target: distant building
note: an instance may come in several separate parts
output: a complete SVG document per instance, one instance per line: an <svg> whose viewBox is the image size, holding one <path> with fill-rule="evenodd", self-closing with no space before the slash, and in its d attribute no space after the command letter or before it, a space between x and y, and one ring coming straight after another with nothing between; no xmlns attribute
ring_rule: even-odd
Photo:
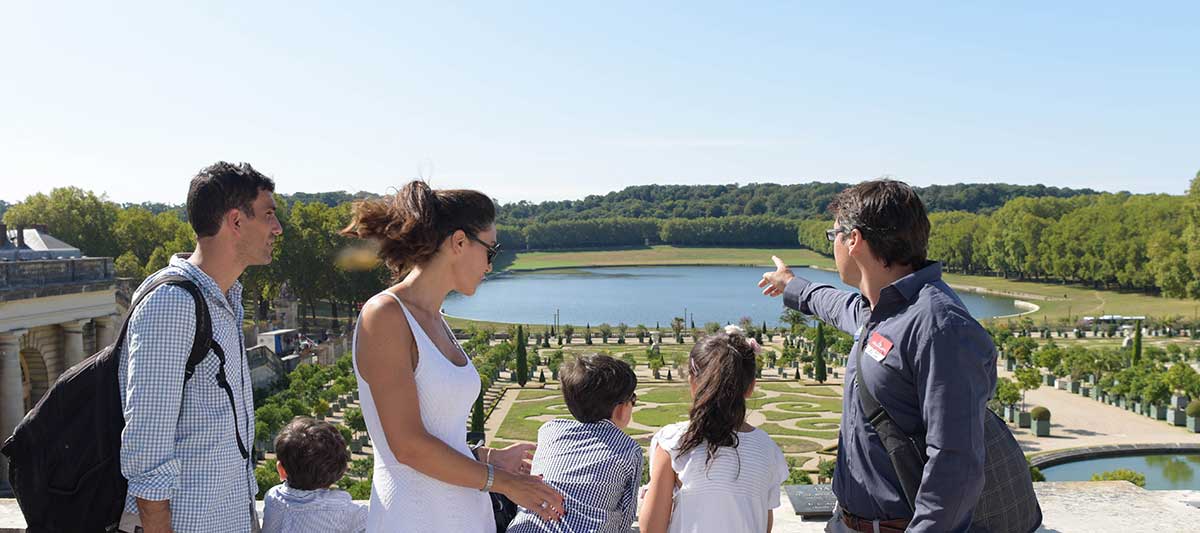
<svg viewBox="0 0 1200 533"><path fill-rule="evenodd" d="M259 344L246 350L247 360L252 379L252 386L254 390L270 389L280 382L295 366L277 356L267 345ZM291 361L295 361L296 357L290 357Z"/></svg>
<svg viewBox="0 0 1200 533"><path fill-rule="evenodd" d="M280 329L257 334L258 344L267 346L277 355L281 357L292 354L298 347L301 341L301 336L299 330L295 329Z"/></svg>
<svg viewBox="0 0 1200 533"><path fill-rule="evenodd" d="M44 226L10 229L0 223L0 441L8 437L15 427L63 372L114 340L118 309L115 294L115 273L112 258L85 258L78 249L51 236ZM0 456L0 494L7 492L8 476L7 462Z"/></svg>
<svg viewBox="0 0 1200 533"><path fill-rule="evenodd" d="M48 234L46 226L38 225L28 228L16 228L10 229L4 224L0 223L0 261L37 260L66 259L83 257L79 249L67 244Z"/></svg>

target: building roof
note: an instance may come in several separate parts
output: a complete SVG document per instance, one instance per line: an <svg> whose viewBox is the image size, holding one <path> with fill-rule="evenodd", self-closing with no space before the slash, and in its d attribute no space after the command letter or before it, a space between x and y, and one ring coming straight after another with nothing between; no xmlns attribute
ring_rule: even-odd
<svg viewBox="0 0 1200 533"><path fill-rule="evenodd" d="M79 258L83 257L79 249L60 240L47 233L41 228L25 228L21 229L7 229L4 233L4 239L0 239L0 260L44 260L64 258ZM23 246L18 247L18 241L23 241Z"/></svg>

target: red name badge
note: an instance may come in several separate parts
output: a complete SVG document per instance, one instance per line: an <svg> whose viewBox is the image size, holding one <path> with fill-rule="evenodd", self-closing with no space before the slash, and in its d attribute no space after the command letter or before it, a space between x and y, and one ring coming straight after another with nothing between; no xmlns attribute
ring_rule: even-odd
<svg viewBox="0 0 1200 533"><path fill-rule="evenodd" d="M868 355L878 362L883 360L894 344L889 340L877 332L873 332L870 337L865 351Z"/></svg>

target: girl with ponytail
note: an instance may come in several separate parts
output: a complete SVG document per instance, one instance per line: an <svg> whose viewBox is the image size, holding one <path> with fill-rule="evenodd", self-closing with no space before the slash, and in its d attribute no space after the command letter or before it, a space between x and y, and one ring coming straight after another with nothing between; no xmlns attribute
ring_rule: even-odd
<svg viewBox="0 0 1200 533"><path fill-rule="evenodd" d="M379 256L393 274L393 285L365 303L356 326L352 355L364 417L373 446L375 461L367 532L446 532L489 533L506 528L494 514L488 492L498 492L549 521L559 520L565 511L562 494L529 473L533 445L520 443L503 449L477 448L474 452L467 446L466 421L481 388L481 380L468 355L459 346L439 310L450 290L469 296L475 293L499 248L495 224L495 205L488 196L472 190L433 190L425 182L413 181L404 186L395 196L361 202L354 206L352 221L342 234L376 242Z"/></svg>
<svg viewBox="0 0 1200 533"><path fill-rule="evenodd" d="M746 423L746 400L753 392L755 384L756 354L761 348L737 326L727 326L724 332L702 338L690 352L688 378L693 399L688 421L665 426L654 436L650 449L650 480L640 516L640 530L645 533L754 532L770 532L773 519L772 510L780 505L780 486L788 478L788 468L782 451L765 432Z"/></svg>

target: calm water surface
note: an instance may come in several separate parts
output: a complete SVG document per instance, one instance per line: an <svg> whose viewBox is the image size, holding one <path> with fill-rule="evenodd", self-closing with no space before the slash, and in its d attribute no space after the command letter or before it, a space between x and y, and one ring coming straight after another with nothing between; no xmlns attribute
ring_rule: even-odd
<svg viewBox="0 0 1200 533"><path fill-rule="evenodd" d="M558 308L561 323L597 325L601 323L656 326L667 328L672 318L683 316L685 309L698 328L707 322L736 323L743 317L749 317L756 323L778 324L782 308L782 298L766 298L756 284L767 267L698 266L667 266L663 267L602 267L506 273L487 279L472 298L452 293L443 307L452 316L491 321L533 324L550 324ZM961 293L961 297L975 318L984 318L1019 313L1012 299ZM845 288L836 273L796 267L795 274L812 280Z"/></svg>
<svg viewBox="0 0 1200 533"><path fill-rule="evenodd" d="M1200 455L1148 455L1094 459L1069 463L1047 468L1042 471L1048 481L1089 481L1094 474L1124 468L1142 473L1146 478L1146 489L1157 490L1200 490Z"/></svg>

